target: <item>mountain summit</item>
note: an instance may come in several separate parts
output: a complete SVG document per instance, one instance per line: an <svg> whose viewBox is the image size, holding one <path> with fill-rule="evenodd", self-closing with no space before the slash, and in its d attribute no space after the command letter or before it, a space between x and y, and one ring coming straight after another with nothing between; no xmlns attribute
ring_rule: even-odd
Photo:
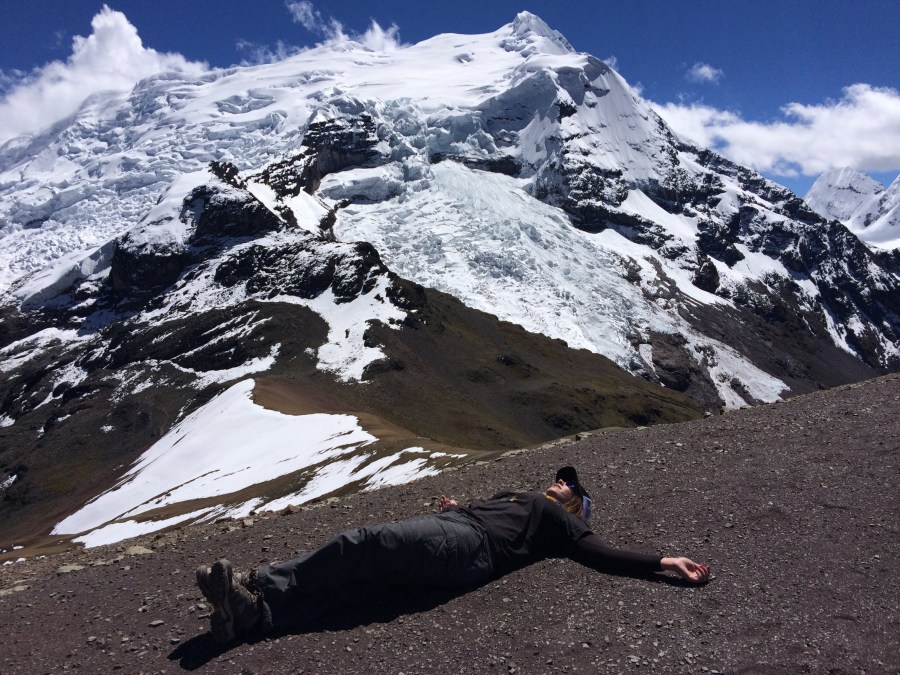
<svg viewBox="0 0 900 675"><path fill-rule="evenodd" d="M900 365L900 279L895 258L873 253L839 222L825 220L789 191L717 155L682 142L614 70L594 56L580 53L533 14L522 13L511 23L485 35L441 35L396 51L378 53L355 43L322 46L274 64L214 71L195 78L181 73L145 78L131 92L92 98L66 123L0 147L0 205L4 294L0 300L0 465L9 532L43 531L96 543L181 522L250 512L409 479L486 452L530 444L598 426L632 426L697 417L701 412L763 402L877 374Z"/></svg>
<svg viewBox="0 0 900 675"><path fill-rule="evenodd" d="M888 188L866 175L849 168L843 168L822 174L812 186L805 199L812 209L825 218L839 220L861 239L876 248L892 251L900 247L900 176Z"/></svg>

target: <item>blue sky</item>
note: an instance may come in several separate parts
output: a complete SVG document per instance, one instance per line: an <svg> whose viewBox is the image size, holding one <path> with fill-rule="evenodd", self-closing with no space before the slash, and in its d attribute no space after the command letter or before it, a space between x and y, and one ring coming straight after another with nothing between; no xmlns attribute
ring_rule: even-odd
<svg viewBox="0 0 900 675"><path fill-rule="evenodd" d="M112 55L78 56L72 38L91 36L93 20L104 4L90 0L27 0L3 5L0 14L0 82L5 99L0 105L0 115L10 112L16 91L43 78L64 77L78 65L86 88L94 81L84 70L110 68L110 63L132 63L130 50L142 51L132 77L144 76L159 62L201 62L213 68L273 58L338 36L363 37L375 21L385 32L380 37L409 45L442 32L480 33L492 31L511 21L518 11L530 10L567 37L575 48L607 60L680 131L744 164L751 165L802 194L820 171L850 165L888 183L900 172L900 48L896 34L900 23L900 0L758 0L749 3L720 0L609 2L470 0L436 3L408 0L307 2L292 0L110 0L107 4L128 18L108 28L114 33L130 22L138 35ZM96 77L106 86L124 86L130 74L119 72ZM32 106L41 105L39 96L26 97Z"/></svg>

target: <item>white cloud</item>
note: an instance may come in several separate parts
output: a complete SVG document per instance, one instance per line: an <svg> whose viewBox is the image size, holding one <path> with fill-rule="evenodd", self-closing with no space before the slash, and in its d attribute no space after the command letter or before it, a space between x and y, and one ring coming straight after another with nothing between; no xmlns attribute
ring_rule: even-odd
<svg viewBox="0 0 900 675"><path fill-rule="evenodd" d="M605 64L614 70L617 70L618 65L617 56L612 55L608 57L601 60L605 63Z"/></svg>
<svg viewBox="0 0 900 675"><path fill-rule="evenodd" d="M338 44L349 41L355 41L370 49L377 51L394 51L404 46L399 37L399 27L394 23L386 29L381 27L373 18L368 29L362 34L345 33L343 24L332 17L324 18L309 0L292 1L288 0L285 4L294 21L310 31L324 38L324 45Z"/></svg>
<svg viewBox="0 0 900 675"><path fill-rule="evenodd" d="M286 5L295 22L301 24L308 30L318 32L322 23L321 16L319 12L315 10L312 3L305 0L297 2L286 2Z"/></svg>
<svg viewBox="0 0 900 675"><path fill-rule="evenodd" d="M784 119L768 123L744 120L739 113L721 110L701 104L652 104L677 134L702 146L713 148L734 161L761 171L783 176L813 176L828 170L848 166L860 171L879 172L900 170L900 92L893 88L856 84L844 89L842 98L815 105L790 103L782 108Z"/></svg>
<svg viewBox="0 0 900 675"><path fill-rule="evenodd" d="M278 62L295 55L306 50L304 48L291 45L279 40L274 46L264 45L244 40L239 40L236 45L237 49L248 54L247 58L241 61L241 65L254 65Z"/></svg>
<svg viewBox="0 0 900 675"><path fill-rule="evenodd" d="M378 51L394 51L403 47L399 39L399 28L395 23L384 30L376 21L372 20L370 26L364 33L353 38L358 42L371 49Z"/></svg>
<svg viewBox="0 0 900 675"><path fill-rule="evenodd" d="M105 6L92 19L92 33L89 37L74 36L72 53L67 62L54 61L34 71L7 88L0 102L0 144L19 135L35 133L76 112L85 100L93 94L108 90L128 91L141 79L160 72L177 71L198 75L207 69L206 64L191 62L178 54L161 53L144 47L136 29L121 12L114 11Z"/></svg>
<svg viewBox="0 0 900 675"><path fill-rule="evenodd" d="M14 69L7 71L0 69L0 94L5 94L10 89L21 83L28 73L16 69Z"/></svg>
<svg viewBox="0 0 900 675"><path fill-rule="evenodd" d="M719 79L724 75L723 71L707 64L697 62L686 72L686 78L691 81L701 83L717 83Z"/></svg>

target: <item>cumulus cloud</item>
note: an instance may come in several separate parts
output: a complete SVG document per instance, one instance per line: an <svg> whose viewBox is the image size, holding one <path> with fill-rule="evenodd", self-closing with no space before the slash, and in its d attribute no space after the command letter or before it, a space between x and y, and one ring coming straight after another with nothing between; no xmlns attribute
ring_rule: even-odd
<svg viewBox="0 0 900 675"><path fill-rule="evenodd" d="M894 88L857 84L844 88L842 98L815 105L791 103L782 108L783 119L768 123L744 120L739 113L721 110L701 104L653 104L657 111L679 135L702 146L713 148L738 163L760 171L788 177L800 175L813 176L829 170L848 166L864 172L886 172L900 169L900 92Z"/></svg>
<svg viewBox="0 0 900 675"><path fill-rule="evenodd" d="M178 71L194 75L204 72L207 68L206 64L191 62L179 54L162 53L144 47L136 29L121 12L114 11L105 6L92 19L92 34L87 37L75 36L73 40L72 54L66 62L54 61L7 85L0 103L0 143L21 135L36 133L75 113L90 95L103 91L128 91L141 79L160 72Z"/></svg>
<svg viewBox="0 0 900 675"><path fill-rule="evenodd" d="M691 81L699 83L717 83L719 79L724 75L723 71L708 64L697 62L686 72L686 78Z"/></svg>
<svg viewBox="0 0 900 675"><path fill-rule="evenodd" d="M374 19L366 31L360 34L354 33L346 33L342 23L332 17L325 17L307 0L294 1L288 0L286 6L294 21L313 33L318 35L324 39L323 44L330 45L350 41L355 41L370 49L378 51L394 51L404 46L399 37L399 27L395 24L383 29Z"/></svg>

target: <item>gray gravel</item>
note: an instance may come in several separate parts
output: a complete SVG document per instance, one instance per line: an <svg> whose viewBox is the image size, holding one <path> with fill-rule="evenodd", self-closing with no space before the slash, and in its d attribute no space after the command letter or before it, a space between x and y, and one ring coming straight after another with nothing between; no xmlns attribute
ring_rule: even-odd
<svg viewBox="0 0 900 675"><path fill-rule="evenodd" d="M496 461L286 515L183 529L118 546L77 551L0 568L0 672L169 672L197 668L210 672L546 673L656 671L669 672L900 672L897 552L900 375L893 376L688 423L625 431L606 431L505 456ZM687 555L711 564L715 578L705 587L604 575L565 560L547 560L457 597L406 592L374 607L348 609L317 630L216 648L207 632L209 610L193 583L194 567L227 554L239 568L288 557L319 544L343 528L428 512L442 493L464 501L488 496L498 488L541 488L551 480L558 465L574 462L595 499L594 530L615 544L645 551Z"/></svg>

